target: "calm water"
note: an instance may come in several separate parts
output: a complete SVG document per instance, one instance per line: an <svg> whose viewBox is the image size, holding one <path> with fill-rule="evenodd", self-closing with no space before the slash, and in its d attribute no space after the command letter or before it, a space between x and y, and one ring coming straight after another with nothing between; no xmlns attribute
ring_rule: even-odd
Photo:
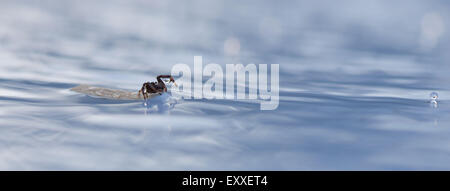
<svg viewBox="0 0 450 191"><path fill-rule="evenodd" d="M449 53L450 7L448 1L304 1L279 3L256 1L189 2L171 1L98 1L92 2L58 1L27 2L0 0L0 169L5 170L274 170L371 170L450 169L450 100ZM183 63L193 66L193 57L197 55L203 56L204 64L212 62L219 64L280 64L280 102L277 111L260 111L257 103L228 100L187 100L175 99L168 93L151 101L148 108L141 102L117 101L88 97L68 90L81 83L121 89L138 90L143 82L154 80L157 75L169 73L174 64ZM440 94L438 107L433 109L427 101L432 90Z"/></svg>

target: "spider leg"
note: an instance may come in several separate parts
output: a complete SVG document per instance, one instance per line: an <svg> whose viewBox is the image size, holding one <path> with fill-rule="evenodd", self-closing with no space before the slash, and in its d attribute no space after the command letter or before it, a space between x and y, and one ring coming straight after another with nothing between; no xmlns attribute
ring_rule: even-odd
<svg viewBox="0 0 450 191"><path fill-rule="evenodd" d="M144 83L140 91L140 94L141 92L145 101L148 97L147 88L146 87L146 83Z"/></svg>

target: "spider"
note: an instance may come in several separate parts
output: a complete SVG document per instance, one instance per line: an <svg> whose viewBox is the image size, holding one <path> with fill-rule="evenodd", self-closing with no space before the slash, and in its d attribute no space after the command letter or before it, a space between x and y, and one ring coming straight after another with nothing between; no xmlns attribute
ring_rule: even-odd
<svg viewBox="0 0 450 191"><path fill-rule="evenodd" d="M142 94L145 100L148 99L149 95L147 94L152 93L157 93L162 94L163 92L167 92L167 88L166 85L162 79L163 78L170 78L169 83L172 82L173 82L175 86L177 86L174 79L171 75L160 75L156 77L157 81L158 82L145 82L142 86L141 90L139 90L139 95Z"/></svg>

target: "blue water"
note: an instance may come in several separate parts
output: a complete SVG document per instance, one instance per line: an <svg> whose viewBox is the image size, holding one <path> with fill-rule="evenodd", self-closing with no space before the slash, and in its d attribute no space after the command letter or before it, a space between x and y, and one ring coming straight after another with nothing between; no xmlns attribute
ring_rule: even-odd
<svg viewBox="0 0 450 191"><path fill-rule="evenodd" d="M295 2L231 1L84 1L43 1L35 2L2 0L0 4L0 169L5 170L391 170L450 169L450 100L449 53L450 7L448 1L299 1ZM153 81L157 75L169 73L174 64L183 63L193 66L193 56L203 56L204 65L211 62L219 64L280 64L280 106L274 111L261 111L257 103L233 100L190 100L176 99L169 93L151 100L146 108L140 101L119 101L96 98L68 91L79 83L137 91L144 81ZM436 108L427 103L432 91L439 92L439 102Z"/></svg>

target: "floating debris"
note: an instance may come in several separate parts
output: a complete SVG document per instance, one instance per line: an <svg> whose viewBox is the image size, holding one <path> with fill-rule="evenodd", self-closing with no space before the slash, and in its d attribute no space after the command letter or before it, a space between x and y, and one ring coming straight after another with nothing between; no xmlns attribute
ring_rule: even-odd
<svg viewBox="0 0 450 191"><path fill-rule="evenodd" d="M438 93L434 92L433 91L430 95L430 103L431 107L436 108L438 107L438 103L437 101L438 97Z"/></svg>
<svg viewBox="0 0 450 191"><path fill-rule="evenodd" d="M430 95L430 100L431 98L430 102L434 104L437 104L438 93L434 92L433 91Z"/></svg>
<svg viewBox="0 0 450 191"><path fill-rule="evenodd" d="M112 89L87 85L80 85L70 89L73 91L84 94L96 97L107 98L107 99L128 100L144 100L144 97L137 91L133 92L124 90L116 89ZM150 95L149 93L147 99L150 98L154 97L158 95L162 95L159 93L151 93Z"/></svg>

